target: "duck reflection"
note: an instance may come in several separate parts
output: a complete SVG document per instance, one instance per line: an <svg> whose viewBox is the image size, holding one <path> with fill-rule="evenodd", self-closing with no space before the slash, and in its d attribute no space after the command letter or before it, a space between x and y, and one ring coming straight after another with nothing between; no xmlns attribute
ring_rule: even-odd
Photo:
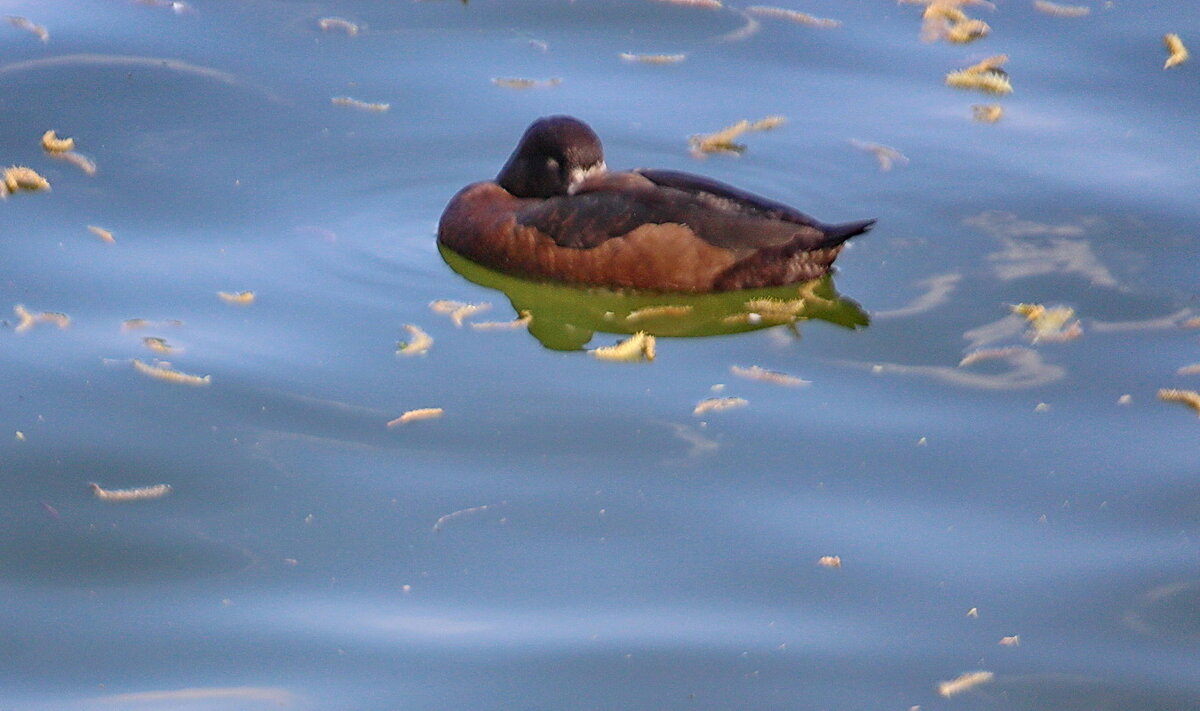
<svg viewBox="0 0 1200 711"><path fill-rule="evenodd" d="M439 244L439 252L449 267L469 281L505 293L516 313L529 315L528 331L546 347L555 350L581 350L596 333L630 334L640 331L663 337L697 337L742 333L782 325L794 328L798 321L816 319L852 329L868 326L869 318L858 304L837 294L831 274L809 282L785 286L706 294L638 292L530 281L488 269Z"/></svg>

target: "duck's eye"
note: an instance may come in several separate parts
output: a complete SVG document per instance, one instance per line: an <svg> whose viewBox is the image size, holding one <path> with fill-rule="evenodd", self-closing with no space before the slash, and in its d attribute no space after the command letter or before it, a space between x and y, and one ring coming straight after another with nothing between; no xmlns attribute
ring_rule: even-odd
<svg viewBox="0 0 1200 711"><path fill-rule="evenodd" d="M546 160L547 169L551 172L557 173L559 169L559 161L552 157L548 157Z"/></svg>

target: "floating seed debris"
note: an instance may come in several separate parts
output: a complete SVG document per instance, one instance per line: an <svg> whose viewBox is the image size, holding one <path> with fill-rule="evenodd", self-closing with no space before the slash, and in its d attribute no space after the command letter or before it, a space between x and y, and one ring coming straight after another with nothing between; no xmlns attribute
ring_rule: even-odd
<svg viewBox="0 0 1200 711"><path fill-rule="evenodd" d="M474 304L448 300L437 300L429 304L430 309L435 313L449 316L456 327L462 327L465 319L477 314L485 312L491 308L491 304L487 301Z"/></svg>
<svg viewBox="0 0 1200 711"><path fill-rule="evenodd" d="M60 329L66 329L72 321L68 315L58 312L47 312L31 313L22 304L16 304L14 308L14 313L18 319L18 324L13 330L17 333L23 333L29 330L38 323L52 323Z"/></svg>
<svg viewBox="0 0 1200 711"><path fill-rule="evenodd" d="M874 155L878 163L881 172L888 172L896 165L906 165L910 160L896 149L885 145L863 142L856 139L850 139L851 145L860 150Z"/></svg>
<svg viewBox="0 0 1200 711"><path fill-rule="evenodd" d="M966 44L988 36L992 30L986 22L974 19L968 19L961 22L953 23L946 29L944 37L949 42L957 44Z"/></svg>
<svg viewBox="0 0 1200 711"><path fill-rule="evenodd" d="M609 361L625 361L630 362L643 360L653 361L656 354L656 342L655 337L645 332L639 331L628 338L610 346L595 348L588 352L596 358Z"/></svg>
<svg viewBox="0 0 1200 711"><path fill-rule="evenodd" d="M1020 346L1012 346L1012 347L981 349L969 353L961 359L958 365L960 367L965 367L974 363L987 360L1004 360L1030 351L1030 349Z"/></svg>
<svg viewBox="0 0 1200 711"><path fill-rule="evenodd" d="M819 18L805 13L771 6L751 6L744 9L747 13L761 17L786 20L811 27L820 28L836 28L842 25L841 21L834 19Z"/></svg>
<svg viewBox="0 0 1200 711"><path fill-rule="evenodd" d="M197 387L207 386L211 384L211 375L199 376L185 373L171 368L169 363L148 364L138 359L132 359L132 365L140 372L150 377L172 383Z"/></svg>
<svg viewBox="0 0 1200 711"><path fill-rule="evenodd" d="M491 80L493 84L505 88L522 90L527 89L550 88L557 86L562 83L561 77L554 77L544 80L538 80L515 77L496 77Z"/></svg>
<svg viewBox="0 0 1200 711"><path fill-rule="evenodd" d="M941 696L948 698L992 681L994 677L994 673L986 671L977 671L964 674L952 680L939 683L936 688Z"/></svg>
<svg viewBox="0 0 1200 711"><path fill-rule="evenodd" d="M72 151L67 151L63 152L48 152L47 155L52 158L69 163L80 169L85 174L89 176L94 176L98 170L95 162L89 158L79 153Z"/></svg>
<svg viewBox="0 0 1200 711"><path fill-rule="evenodd" d="M806 307L806 301L802 298L787 300L772 298L764 298L751 300L744 303L744 308L748 311L761 317L773 320L796 320Z"/></svg>
<svg viewBox="0 0 1200 711"><path fill-rule="evenodd" d="M24 17L16 16L6 16L5 19L14 27L30 32L39 38L44 43L49 41L49 31L45 26L37 25Z"/></svg>
<svg viewBox="0 0 1200 711"><path fill-rule="evenodd" d="M496 504L489 504L458 510L442 516L437 520L432 528L433 532L440 533L448 522L455 519L482 513L490 509L506 505L507 501L502 501Z"/></svg>
<svg viewBox="0 0 1200 711"><path fill-rule="evenodd" d="M433 338L416 325L410 324L406 324L402 327L409 333L410 341L400 341L397 345L397 354L406 356L423 355L427 352L434 342Z"/></svg>
<svg viewBox="0 0 1200 711"><path fill-rule="evenodd" d="M742 120L715 133L709 134L698 134L691 136L688 140L693 156L701 157L709 153L740 154L745 151L745 145L734 143L734 139L747 132L771 130L786 122L786 118L778 115L772 115L755 122L747 120Z"/></svg>
<svg viewBox="0 0 1200 711"><path fill-rule="evenodd" d="M443 416L444 412L443 408L421 408L404 412L403 414L387 423L387 427L392 428L412 422L439 418Z"/></svg>
<svg viewBox="0 0 1200 711"><path fill-rule="evenodd" d="M734 365L730 367L731 373L739 377L785 386L793 387L811 384L810 381L778 371L768 370L756 365L751 366L747 368Z"/></svg>
<svg viewBox="0 0 1200 711"><path fill-rule="evenodd" d="M1188 406L1200 416L1200 393L1191 390L1175 389L1160 389L1158 392L1158 397L1161 401L1181 403Z"/></svg>
<svg viewBox="0 0 1200 711"><path fill-rule="evenodd" d="M743 398L737 397L714 397L707 398L698 403L693 410L693 415L698 416L709 412L726 410L739 408L747 406L749 402Z"/></svg>
<svg viewBox="0 0 1200 711"><path fill-rule="evenodd" d="M378 113L387 112L390 108L390 103L372 103L345 96L340 96L331 98L331 103L335 106L350 108L362 111Z"/></svg>
<svg viewBox="0 0 1200 711"><path fill-rule="evenodd" d="M179 327L184 325L182 320L168 320L156 322L152 322L146 319L138 318L128 319L122 322L121 331L126 332L151 327Z"/></svg>
<svg viewBox="0 0 1200 711"><path fill-rule="evenodd" d="M70 151L74 149L75 143L73 138L58 138L54 129L45 132L42 137L42 146L45 151L51 153Z"/></svg>
<svg viewBox="0 0 1200 711"><path fill-rule="evenodd" d="M650 64L672 64L679 63L685 60L687 55L682 53L676 54L643 54L621 53L618 56L623 60L629 62L636 62Z"/></svg>
<svg viewBox="0 0 1200 711"><path fill-rule="evenodd" d="M718 0L655 0L659 2L676 5L698 7L712 9L718 9L723 7L722 3Z"/></svg>
<svg viewBox="0 0 1200 711"><path fill-rule="evenodd" d="M170 485L162 484L144 487L124 489L105 489L96 483L90 483L89 486L96 498L106 501L115 502L120 502L153 499L160 498L170 493L172 489Z"/></svg>
<svg viewBox="0 0 1200 711"><path fill-rule="evenodd" d="M356 36L360 31L360 26L352 21L337 17L326 17L318 19L317 23L318 27L323 31L330 32L342 32L350 36Z"/></svg>
<svg viewBox="0 0 1200 711"><path fill-rule="evenodd" d="M230 292L220 291L217 294L222 301L229 304L243 306L253 304L255 300L255 293L252 291Z"/></svg>
<svg viewBox="0 0 1200 711"><path fill-rule="evenodd" d="M523 328L527 328L532 321L532 314L527 310L521 310L519 318L509 321L498 321L471 323L471 328L475 330L490 331L517 330Z"/></svg>
<svg viewBox="0 0 1200 711"><path fill-rule="evenodd" d="M93 225L88 225L87 229L104 241L108 243L115 243L115 239L113 235L109 230Z"/></svg>
<svg viewBox="0 0 1200 711"><path fill-rule="evenodd" d="M179 352L182 350L172 346L164 339L160 337L143 337L142 342L145 347L159 354L170 354Z"/></svg>
<svg viewBox="0 0 1200 711"><path fill-rule="evenodd" d="M968 68L947 74L945 81L947 85L956 88L973 89L1000 95L1012 93L1013 89L1008 74L1000 67L1008 61L1008 55L998 55L988 58Z"/></svg>
<svg viewBox="0 0 1200 711"><path fill-rule="evenodd" d="M1169 56L1164 65L1164 69L1172 68L1181 64L1189 59L1189 53L1178 34L1171 33L1164 35L1163 40L1164 44L1169 52Z"/></svg>
<svg viewBox="0 0 1200 711"><path fill-rule="evenodd" d="M50 183L34 170L24 166L12 166L5 169L2 182L9 193L15 193L23 190L28 191L50 190Z"/></svg>
<svg viewBox="0 0 1200 711"><path fill-rule="evenodd" d="M695 308L690 305L662 305L646 307L630 312L625 318L626 322L630 323L661 318L679 318L689 315Z"/></svg>
<svg viewBox="0 0 1200 711"><path fill-rule="evenodd" d="M1045 14L1057 17L1071 18L1087 16L1091 12L1091 8L1086 6L1068 5L1051 2L1047 0L1035 0L1034 5L1035 9Z"/></svg>
<svg viewBox="0 0 1200 711"><path fill-rule="evenodd" d="M998 104L989 104L985 105L972 105L972 115L974 120L985 123L995 123L1002 118L1004 111L1003 107Z"/></svg>
<svg viewBox="0 0 1200 711"><path fill-rule="evenodd" d="M1040 304L1022 303L1011 307L1013 312L1026 318L1031 327L1029 334L1030 340L1035 343L1040 341L1051 342L1062 342L1077 339L1083 332L1078 320L1073 320L1075 312L1071 307L1046 307Z"/></svg>

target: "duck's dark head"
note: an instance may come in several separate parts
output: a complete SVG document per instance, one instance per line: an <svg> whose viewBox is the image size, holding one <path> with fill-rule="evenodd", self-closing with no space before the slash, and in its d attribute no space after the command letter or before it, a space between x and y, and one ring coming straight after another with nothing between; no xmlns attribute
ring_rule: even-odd
<svg viewBox="0 0 1200 711"><path fill-rule="evenodd" d="M603 151L600 139L588 125L570 116L552 116L539 119L529 126L495 181L514 196L522 198L544 198L570 194L587 176L605 171Z"/></svg>

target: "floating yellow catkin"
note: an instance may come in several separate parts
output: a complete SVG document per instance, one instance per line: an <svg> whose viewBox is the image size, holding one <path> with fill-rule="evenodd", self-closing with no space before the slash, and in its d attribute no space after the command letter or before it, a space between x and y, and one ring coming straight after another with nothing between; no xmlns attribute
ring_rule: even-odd
<svg viewBox="0 0 1200 711"><path fill-rule="evenodd" d="M491 308L491 304L487 302L472 304L449 300L437 300L429 304L430 309L436 313L450 316L451 320L456 326L461 328L465 319L477 314L485 312Z"/></svg>
<svg viewBox="0 0 1200 711"><path fill-rule="evenodd" d="M967 70L961 70L946 75L945 82L949 87L968 89L974 89L989 93L1001 95L1012 93L1013 89L1008 75L993 71L972 72Z"/></svg>
<svg viewBox="0 0 1200 711"><path fill-rule="evenodd" d="M97 172L97 167L94 161L83 155L73 151L66 151L64 152L47 152L49 157L69 163L80 169L84 173L89 176L94 176Z"/></svg>
<svg viewBox="0 0 1200 711"><path fill-rule="evenodd" d="M1160 389L1158 392L1158 397L1161 401L1168 402L1177 402L1188 406L1200 416L1200 393L1191 390L1175 389Z"/></svg>
<svg viewBox="0 0 1200 711"><path fill-rule="evenodd" d="M1062 342L1076 339L1082 335L1083 331L1078 320L1072 321L1075 312L1072 308L1063 306L1048 308L1041 304L1021 303L1010 307L1014 313L1024 316L1031 326L1030 337L1031 341Z"/></svg>
<svg viewBox="0 0 1200 711"><path fill-rule="evenodd" d="M157 353L164 354L179 353L181 349L173 347L164 339L159 337L143 337L142 342L145 347Z"/></svg>
<svg viewBox="0 0 1200 711"><path fill-rule="evenodd" d="M985 105L971 105L972 113L974 120L985 123L995 123L1003 116L1004 110L1002 106L998 104L989 104Z"/></svg>
<svg viewBox="0 0 1200 711"><path fill-rule="evenodd" d="M490 504L467 508L455 511L440 517L435 523L432 529L434 533L440 533L448 522L455 519L469 516L483 512L493 508L506 505L507 501L502 501L496 504Z"/></svg>
<svg viewBox="0 0 1200 711"><path fill-rule="evenodd" d="M718 0L656 0L659 2L670 4L687 6L700 7L710 9L718 9L723 7L722 3Z"/></svg>
<svg viewBox="0 0 1200 711"><path fill-rule="evenodd" d="M766 369L756 365L745 368L734 365L730 369L732 374L745 378L785 386L798 386L811 384L811 382L795 376L780 372Z"/></svg>
<svg viewBox="0 0 1200 711"><path fill-rule="evenodd" d="M443 408L421 408L404 412L403 414L387 423L387 427L392 428L415 421L433 419L439 418L443 416L444 412Z"/></svg>
<svg viewBox="0 0 1200 711"><path fill-rule="evenodd" d="M947 698L971 689L991 681L994 677L993 672L983 671L977 671L964 674L952 680L939 683L937 687L939 695Z"/></svg>
<svg viewBox="0 0 1200 711"><path fill-rule="evenodd" d="M1012 636L1006 636L1001 638L998 643L1001 646L1008 646L1013 647L1020 646L1020 635L1014 635Z"/></svg>
<svg viewBox="0 0 1200 711"><path fill-rule="evenodd" d="M461 328L465 319L491 309L491 304L485 302L478 304L466 304L462 306L450 313L450 317L455 326Z"/></svg>
<svg viewBox="0 0 1200 711"><path fill-rule="evenodd" d="M60 329L66 329L72 321L68 315L58 312L40 312L35 314L30 312L21 304L16 304L13 311L18 318L18 325L13 329L17 333L24 333L38 323L52 323Z"/></svg>
<svg viewBox="0 0 1200 711"><path fill-rule="evenodd" d="M628 338L611 346L601 347L588 351L596 358L609 361L625 361L630 362L643 360L653 361L656 354L656 342L654 336L650 335L645 332L639 331Z"/></svg>
<svg viewBox="0 0 1200 711"><path fill-rule="evenodd" d="M406 324L402 327L409 333L410 341L402 341L397 344L397 354L407 356L424 355L433 344L434 340L427 333L417 326L412 324Z"/></svg>
<svg viewBox="0 0 1200 711"><path fill-rule="evenodd" d="M980 349L967 354L960 360L959 367L965 367L974 363L986 360L1007 359L1020 354L1029 352L1030 349L1020 346L1014 346L1010 347L985 349Z"/></svg>
<svg viewBox="0 0 1200 711"><path fill-rule="evenodd" d="M87 229L107 243L115 243L115 239L113 235L109 230L93 225L88 225Z"/></svg>
<svg viewBox="0 0 1200 711"><path fill-rule="evenodd" d="M1001 68L1008 60L1008 56L1002 54L987 58L978 63L967 68L947 75L945 81L946 85L957 88L975 89L994 94L1007 94L1013 91L1008 75Z"/></svg>
<svg viewBox="0 0 1200 711"><path fill-rule="evenodd" d="M782 19L812 27L821 28L836 28L842 24L839 20L833 19L818 18L801 12L770 6L751 6L746 8L746 12L752 15L777 19Z"/></svg>
<svg viewBox="0 0 1200 711"><path fill-rule="evenodd" d="M8 192L15 193L22 190L31 191L50 190L50 183L34 170L24 166L12 166L5 169L3 179Z"/></svg>
<svg viewBox="0 0 1200 711"><path fill-rule="evenodd" d="M184 325L182 320L168 320L157 322L152 322L146 319L140 318L128 319L122 322L121 329L124 332L146 328L151 326L172 327L179 327Z"/></svg>
<svg viewBox="0 0 1200 711"><path fill-rule="evenodd" d="M1181 64L1188 60L1189 53L1178 34L1170 33L1163 36L1164 44L1169 52L1169 56L1164 65L1164 70Z"/></svg>
<svg viewBox="0 0 1200 711"><path fill-rule="evenodd" d="M774 298L753 299L744 303L744 307L747 311L772 320L780 319L793 320L801 315L806 306L806 301L802 298L790 300L785 300Z"/></svg>
<svg viewBox="0 0 1200 711"><path fill-rule="evenodd" d="M711 134L697 134L688 138L693 156L700 157L708 153L726 153L738 154L745 151L745 146L732 141L745 132L772 130L786 122L786 118L778 115L772 115L755 122L744 120Z"/></svg>
<svg viewBox="0 0 1200 711"><path fill-rule="evenodd" d="M48 30L45 26L38 25L23 17L17 16L7 16L5 19L14 27L28 31L38 37L43 43L48 42L50 36Z"/></svg>
<svg viewBox="0 0 1200 711"><path fill-rule="evenodd" d="M360 31L360 25L345 19L337 17L325 17L318 20L318 27L323 31L340 31L345 33L350 36L356 36Z"/></svg>
<svg viewBox="0 0 1200 711"><path fill-rule="evenodd" d="M197 387L207 386L211 384L211 375L198 376L185 373L172 369L163 363L153 365L145 363L138 359L132 359L132 365L140 372L150 377L168 382Z"/></svg>
<svg viewBox="0 0 1200 711"><path fill-rule="evenodd" d="M877 160L881 172L888 172L896 165L903 165L908 163L909 159L897 149L879 144L863 142L852 138L849 143L859 150L873 154Z"/></svg>
<svg viewBox="0 0 1200 711"><path fill-rule="evenodd" d="M171 492L171 486L166 484L126 489L105 489L96 483L88 484L96 498L106 501L115 502L142 500L160 498Z"/></svg>
<svg viewBox="0 0 1200 711"><path fill-rule="evenodd" d="M987 23L974 19L968 19L960 22L953 23L945 30L945 37L947 41L957 44L966 44L990 35L991 28Z"/></svg>
<svg viewBox="0 0 1200 711"><path fill-rule="evenodd" d="M74 150L75 143L73 138L58 138L55 130L51 129L44 133L41 140L43 149L47 152L54 153Z"/></svg>
<svg viewBox="0 0 1200 711"><path fill-rule="evenodd" d="M532 321L532 314L527 310L521 310L519 318L509 321L499 321L470 323L471 328L475 330L491 331L516 330L522 328L526 328Z"/></svg>
<svg viewBox="0 0 1200 711"><path fill-rule="evenodd" d="M818 564L824 567L833 568L840 568L842 562L840 556L823 556L817 560Z"/></svg>
<svg viewBox="0 0 1200 711"><path fill-rule="evenodd" d="M554 77L544 80L538 80L515 77L497 77L490 80L497 86L513 89L526 89L551 88L562 83L562 79L558 77Z"/></svg>
<svg viewBox="0 0 1200 711"><path fill-rule="evenodd" d="M464 302L449 300L436 300L429 303L430 310L438 314L447 315L452 313L457 309L465 305Z"/></svg>
<svg viewBox="0 0 1200 711"><path fill-rule="evenodd" d="M249 305L255 302L255 293L252 291L230 292L220 291L217 295L226 303L234 305Z"/></svg>
<svg viewBox="0 0 1200 711"><path fill-rule="evenodd" d="M371 103L344 96L331 98L331 103L336 106L350 108L362 111L378 113L387 112L390 108L390 103Z"/></svg>
<svg viewBox="0 0 1200 711"><path fill-rule="evenodd" d="M651 64L672 64L681 62L686 59L686 54L643 54L620 53L619 56L622 60L630 62L637 62Z"/></svg>
<svg viewBox="0 0 1200 711"><path fill-rule="evenodd" d="M662 305L641 308L631 312L625 317L626 322L635 323L639 321L656 319L657 318L680 318L689 315L695 308L691 305Z"/></svg>
<svg viewBox="0 0 1200 711"><path fill-rule="evenodd" d="M962 71L972 73L982 73L1001 70L1002 66L1008 61L1009 57L1005 53L988 57Z"/></svg>
<svg viewBox="0 0 1200 711"><path fill-rule="evenodd" d="M712 397L701 401L695 407L692 414L698 416L713 411L720 411L748 406L749 402L743 398L737 397Z"/></svg>
<svg viewBox="0 0 1200 711"><path fill-rule="evenodd" d="M1091 12L1091 8L1086 6L1067 5L1050 2L1047 0L1035 0L1034 5L1035 9L1045 14L1058 17L1082 17L1087 15Z"/></svg>

